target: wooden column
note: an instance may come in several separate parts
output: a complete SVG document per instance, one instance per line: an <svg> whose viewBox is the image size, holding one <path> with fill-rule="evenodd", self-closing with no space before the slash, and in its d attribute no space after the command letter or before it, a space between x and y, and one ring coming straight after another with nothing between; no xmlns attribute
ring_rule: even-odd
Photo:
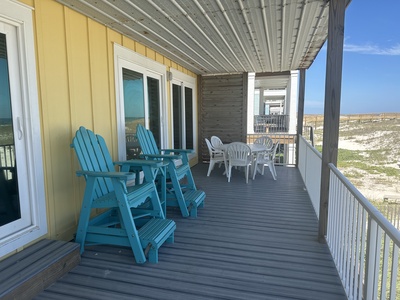
<svg viewBox="0 0 400 300"><path fill-rule="evenodd" d="M339 131L340 107L342 71L343 49L344 32L345 0L330 0L328 31L327 56L325 94L324 115L323 138L322 161L320 198L319 229L318 240L324 243L327 230L328 208L330 171L327 164L332 163L337 166L338 145Z"/></svg>
<svg viewBox="0 0 400 300"><path fill-rule="evenodd" d="M296 161L296 166L298 165L299 157L299 135L303 135L303 128L304 112L305 92L305 69L300 69L299 76L299 86L298 105L297 126L297 130Z"/></svg>

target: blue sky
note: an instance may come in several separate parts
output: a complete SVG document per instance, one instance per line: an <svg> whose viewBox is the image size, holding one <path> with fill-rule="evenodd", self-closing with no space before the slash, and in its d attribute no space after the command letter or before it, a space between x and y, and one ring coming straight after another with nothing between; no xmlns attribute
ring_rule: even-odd
<svg viewBox="0 0 400 300"><path fill-rule="evenodd" d="M343 68L341 104L341 114L400 112L400 0L352 0L346 11L345 20ZM324 109L326 58L326 44L321 50L313 64L306 72L305 114L322 114Z"/></svg>

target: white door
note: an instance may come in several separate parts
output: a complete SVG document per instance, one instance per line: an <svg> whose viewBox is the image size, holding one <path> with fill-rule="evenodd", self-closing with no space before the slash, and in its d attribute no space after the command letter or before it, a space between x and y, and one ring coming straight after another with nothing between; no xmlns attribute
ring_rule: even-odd
<svg viewBox="0 0 400 300"><path fill-rule="evenodd" d="M44 188L40 128L36 81L36 70L33 39L32 14L30 9L11 1L4 0L0 8L0 257L30 242L46 233L47 229Z"/></svg>
<svg viewBox="0 0 400 300"><path fill-rule="evenodd" d="M28 187L27 172L25 137L25 131L23 127L22 98L21 88L19 78L21 77L19 64L17 55L17 32L14 26L7 24L1 24L0 31L0 158L0 240L11 231L28 226L31 222L31 209L29 199L28 190L23 187Z"/></svg>

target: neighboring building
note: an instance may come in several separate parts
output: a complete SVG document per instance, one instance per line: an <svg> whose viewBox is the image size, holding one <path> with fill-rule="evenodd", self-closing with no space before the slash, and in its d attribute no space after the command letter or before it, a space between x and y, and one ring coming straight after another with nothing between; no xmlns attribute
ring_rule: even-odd
<svg viewBox="0 0 400 300"><path fill-rule="evenodd" d="M296 133L297 117L297 104L299 84L298 77L298 71L291 71L284 74L249 74L248 110L248 133L267 133L272 132L289 133L293 134Z"/></svg>

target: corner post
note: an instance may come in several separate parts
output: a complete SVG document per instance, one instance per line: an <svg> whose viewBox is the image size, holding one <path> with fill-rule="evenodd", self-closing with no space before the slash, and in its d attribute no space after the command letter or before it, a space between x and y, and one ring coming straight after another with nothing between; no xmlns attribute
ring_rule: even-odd
<svg viewBox="0 0 400 300"><path fill-rule="evenodd" d="M298 105L297 128L296 143L296 166L298 166L299 154L299 136L303 134L304 109L305 95L305 69L300 69L299 77L300 77Z"/></svg>
<svg viewBox="0 0 400 300"><path fill-rule="evenodd" d="M320 198L319 225L318 241L325 242L327 231L329 193L330 170L327 164L331 163L337 165L339 131L340 111L341 88L342 72L343 51L344 29L344 25L346 2L345 0L331 0L329 3L329 15L328 32L327 55L325 92L324 115L323 138L321 181Z"/></svg>

